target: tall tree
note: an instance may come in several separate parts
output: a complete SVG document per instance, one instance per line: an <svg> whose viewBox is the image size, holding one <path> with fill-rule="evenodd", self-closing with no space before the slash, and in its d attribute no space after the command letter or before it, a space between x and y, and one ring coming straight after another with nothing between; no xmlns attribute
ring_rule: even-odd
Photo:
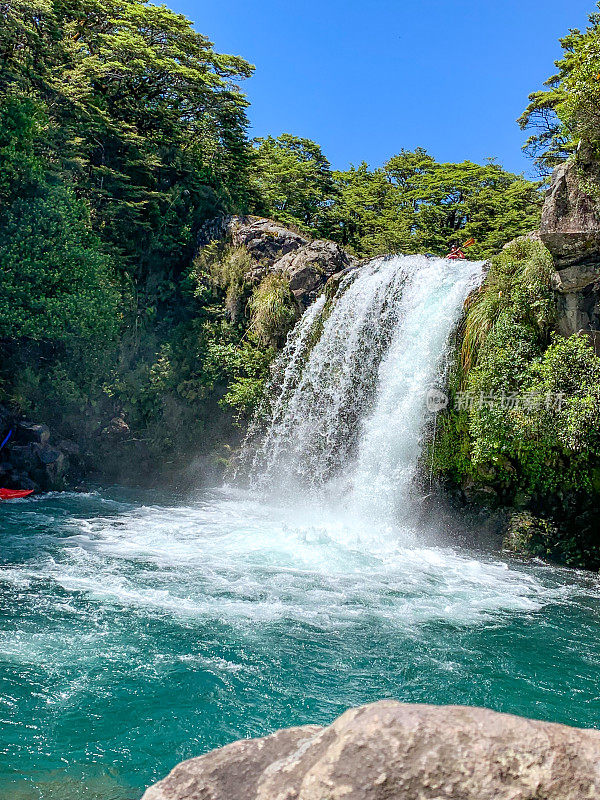
<svg viewBox="0 0 600 800"><path fill-rule="evenodd" d="M525 145L525 149L534 159L541 173L546 175L559 163L567 158L581 143L594 155L600 157L600 14L596 12L589 15L589 24L584 32L574 29L560 40L564 56L555 63L558 71L545 82L545 89L533 92L529 97L530 103L518 121L522 129L532 132Z"/></svg>
<svg viewBox="0 0 600 800"><path fill-rule="evenodd" d="M39 414L59 421L71 400L88 414L78 417L83 428L103 402L112 408L118 396L129 410L144 397L144 383L159 350L199 309L186 290L187 273L201 224L221 211L245 211L252 191L250 176L252 148L247 138L246 100L237 84L254 69L242 58L219 54L185 17L143 0L0 0L0 399ZM136 385L135 401L122 387ZM37 357L44 357L45 370L40 370Z"/></svg>
<svg viewBox="0 0 600 800"><path fill-rule="evenodd" d="M430 251L442 255L448 252L451 245L473 237L477 241L470 252L476 257L487 258L499 250L507 241L536 227L538 221L540 200L536 185L520 176L504 171L499 165L492 162L482 165L467 161L459 163L438 163L420 149L412 153L404 151L389 161L384 168L391 181L412 213L412 251Z"/></svg>
<svg viewBox="0 0 600 800"><path fill-rule="evenodd" d="M257 140L255 167L255 178L260 199L256 210L276 217L280 221L298 225L311 232L317 232L324 211L334 196L334 183L329 162L323 154L319 145L308 139L284 134L277 138L269 137Z"/></svg>
<svg viewBox="0 0 600 800"><path fill-rule="evenodd" d="M324 210L320 232L360 255L373 255L409 251L411 246L411 212L383 169L370 170L364 162L357 167L334 173L335 189L335 200Z"/></svg>
<svg viewBox="0 0 600 800"><path fill-rule="evenodd" d="M325 234L350 247L360 255L374 255L387 252L432 252L439 255L446 255L452 244L474 237L477 242L470 252L477 257L488 257L499 250L507 241L535 228L538 221L540 200L536 184L504 170L492 161L482 166L471 162L454 163L440 163L419 147L416 151L403 151L389 160L382 168L370 171L364 163L357 169L335 174L338 191L336 198L327 209L322 229Z"/></svg>
<svg viewBox="0 0 600 800"><path fill-rule="evenodd" d="M92 207L91 221L105 242L122 254L139 279L158 267L167 273L180 267L184 254L189 254L194 230L220 204L244 207L248 200L249 186L248 170L250 147L246 137L246 101L234 82L251 74L253 68L242 58L215 53L208 38L196 32L184 16L140 0L20 0L2 5L8 20L0 40L0 50L3 61L1 90L4 96L22 94L34 98L47 113L50 125L39 148Z"/></svg>

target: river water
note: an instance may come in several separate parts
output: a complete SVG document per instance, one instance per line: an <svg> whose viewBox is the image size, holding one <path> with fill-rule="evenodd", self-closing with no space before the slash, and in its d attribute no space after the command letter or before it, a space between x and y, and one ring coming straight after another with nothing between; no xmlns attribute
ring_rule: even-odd
<svg viewBox="0 0 600 800"><path fill-rule="evenodd" d="M473 704L581 726L599 725L600 600L595 576L539 565L522 565L491 555L403 542L402 535L375 536L355 520L312 507L269 506L239 492L216 490L184 503L153 496L127 498L118 493L67 494L3 505L0 527L2 538L0 665L0 797L7 800L132 800L179 761L241 737L261 735L294 723L328 723L346 707L388 697L420 702Z"/></svg>
<svg viewBox="0 0 600 800"><path fill-rule="evenodd" d="M133 800L179 761L242 737L263 735L283 726L330 722L348 707L384 698L416 702L472 704L580 726L599 726L600 594L596 576L538 563L522 564L499 553L449 545L448 520L424 513L417 465L427 422L425 394L443 371L448 338L468 293L481 279L482 265L412 257L379 260L344 278L334 304L319 299L297 326L276 366L266 405L242 452L234 484L182 497L117 489L47 495L0 506L0 800Z"/></svg>

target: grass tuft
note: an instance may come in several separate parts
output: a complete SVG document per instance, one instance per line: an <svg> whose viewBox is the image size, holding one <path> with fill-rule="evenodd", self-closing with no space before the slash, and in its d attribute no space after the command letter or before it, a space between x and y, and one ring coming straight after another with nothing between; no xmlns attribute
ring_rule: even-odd
<svg viewBox="0 0 600 800"><path fill-rule="evenodd" d="M264 344L281 344L291 327L298 317L298 309L294 296L289 287L289 279L284 273L274 273L266 276L253 292L248 305L251 318L250 329L259 341Z"/></svg>
<svg viewBox="0 0 600 800"><path fill-rule="evenodd" d="M550 254L541 242L523 237L514 241L492 260L490 270L484 284L469 297L466 306L466 315L463 325L460 357L462 373L465 377L476 364L481 350L487 338L493 329L502 311L515 303L521 303L534 318L541 331L550 324L554 311L549 292L551 278L554 268Z"/></svg>

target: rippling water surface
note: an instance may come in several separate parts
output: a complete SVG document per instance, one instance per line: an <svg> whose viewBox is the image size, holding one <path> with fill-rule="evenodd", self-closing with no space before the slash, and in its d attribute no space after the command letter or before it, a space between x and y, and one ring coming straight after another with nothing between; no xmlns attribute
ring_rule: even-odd
<svg viewBox="0 0 600 800"><path fill-rule="evenodd" d="M1 742L0 797L15 800L131 800L182 759L245 736L261 735L283 726L310 722L327 723L347 707L387 697L420 702L482 704L496 709L583 726L599 726L600 604L595 576L540 565L525 565L495 556L425 545L408 530L378 529L315 506L266 505L238 492L218 489L184 504L154 494L130 498L118 493L64 494L0 507L1 556L0 709Z"/></svg>

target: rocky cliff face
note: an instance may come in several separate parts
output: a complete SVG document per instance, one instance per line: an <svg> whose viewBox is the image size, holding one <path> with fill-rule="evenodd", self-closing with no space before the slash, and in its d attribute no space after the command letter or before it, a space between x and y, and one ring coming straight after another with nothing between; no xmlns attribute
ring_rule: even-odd
<svg viewBox="0 0 600 800"><path fill-rule="evenodd" d="M583 263L600 263L600 218L597 205L590 193L590 188L595 185L600 187L600 168L593 162L586 163L580 159L562 164L554 170L551 185L547 191L542 213L540 229L542 239L552 254L559 270Z"/></svg>
<svg viewBox="0 0 600 800"><path fill-rule="evenodd" d="M320 292L327 281L335 274L357 266L359 262L347 253L334 242L323 240L310 241L298 232L270 219L252 216L234 216L212 221L202 230L198 243L201 248L214 239L228 239L235 247L244 246L253 262L252 279L258 282L269 273L282 273L288 277L290 286L301 310L305 310Z"/></svg>
<svg viewBox="0 0 600 800"><path fill-rule="evenodd" d="M589 800L600 796L600 731L580 730L560 725L524 719L479 708L406 705L390 700L348 711L327 728L311 726L283 730L262 739L241 741L178 765L163 781L148 789L142 800L543 800Z"/></svg>
<svg viewBox="0 0 600 800"><path fill-rule="evenodd" d="M557 269L553 279L553 285L559 300L559 330L565 337L580 331L589 333L598 350L600 343L600 216L597 202L593 195L596 190L600 191L600 169L596 163L579 160L565 163L556 168L544 202L539 236L552 254Z"/></svg>

